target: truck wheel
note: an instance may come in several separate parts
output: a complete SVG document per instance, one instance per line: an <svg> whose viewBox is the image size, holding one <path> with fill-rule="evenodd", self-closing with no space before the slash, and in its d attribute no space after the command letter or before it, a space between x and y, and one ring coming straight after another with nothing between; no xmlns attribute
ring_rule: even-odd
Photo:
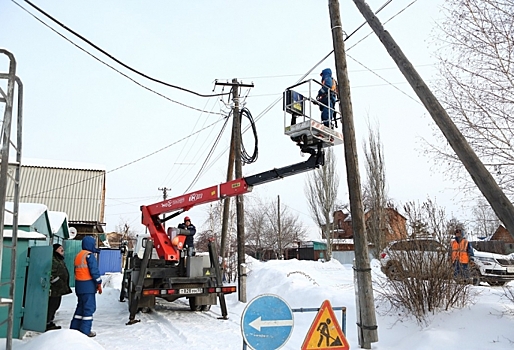
<svg viewBox="0 0 514 350"><path fill-rule="evenodd" d="M201 311L205 312L210 310L211 309L211 305L202 305L201 307Z"/></svg>
<svg viewBox="0 0 514 350"><path fill-rule="evenodd" d="M189 302L190 310L193 311L202 311L202 305L197 305L196 302L196 298L192 297L193 298L189 298Z"/></svg>

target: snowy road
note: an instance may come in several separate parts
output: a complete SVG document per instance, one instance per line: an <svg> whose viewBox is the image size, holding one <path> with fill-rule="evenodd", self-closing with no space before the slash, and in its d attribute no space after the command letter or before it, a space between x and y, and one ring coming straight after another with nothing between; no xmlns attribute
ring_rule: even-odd
<svg viewBox="0 0 514 350"><path fill-rule="evenodd" d="M191 312L185 298L171 303L161 300L153 312L147 313L137 313L136 318L142 321L132 325L125 325L129 316L127 302L119 302L119 290L113 289L121 284L120 276L111 274L111 280L105 281L106 287L103 294L97 297L97 310L94 316L93 330L99 335L94 339L107 349L152 349L156 344L177 349L193 348L204 349L227 349L227 344L224 339L242 338L239 326L239 315L229 315L229 320L219 320L218 317L222 314L220 308L215 306L208 312ZM74 294L66 296L56 318L56 322L64 326L72 318L76 299Z"/></svg>

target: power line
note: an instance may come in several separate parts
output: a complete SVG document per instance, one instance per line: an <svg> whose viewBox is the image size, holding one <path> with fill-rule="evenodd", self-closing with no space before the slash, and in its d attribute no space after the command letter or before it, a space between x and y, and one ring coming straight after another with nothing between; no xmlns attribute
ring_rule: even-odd
<svg viewBox="0 0 514 350"><path fill-rule="evenodd" d="M419 104L421 104L422 103L418 100L414 98L399 88L397 87L392 83L391 83L380 75L366 66L362 63L351 56L352 55L347 54L348 57L363 67L367 69L372 73L382 80L386 82L386 83L402 93L403 94L414 101L415 102Z"/></svg>
<svg viewBox="0 0 514 350"><path fill-rule="evenodd" d="M28 0L23 0L39 12L55 23L85 42L105 55L132 72L154 82L173 88L181 90L201 97L209 97L222 96L226 94L201 94L196 92L176 85L170 84L155 78L149 76L135 69L119 60L95 44L80 34L73 30L68 27L32 3ZM10 0L16 3L17 4L15 0Z"/></svg>
<svg viewBox="0 0 514 350"><path fill-rule="evenodd" d="M188 192L191 187L197 182L203 171L206 164L212 155L215 149L219 142L228 122L229 118L226 118L224 124L215 141L204 161L197 174L190 184L184 192L184 193Z"/></svg>
<svg viewBox="0 0 514 350"><path fill-rule="evenodd" d="M124 77L128 79L137 85L171 102L182 106L194 110L210 114L220 115L224 115L223 113L211 112L206 111L195 107L190 106L178 101L172 99L163 94L156 91L140 83L131 77L109 64L97 57L93 54L78 45L68 38L51 27L26 9L14 0L10 0L13 2L23 10L42 24L67 41L71 44L91 57Z"/></svg>
<svg viewBox="0 0 514 350"><path fill-rule="evenodd" d="M318 62L306 73L299 79L295 82L297 83L301 82L306 77L317 67L329 57L335 50L332 50ZM270 111L277 103L281 101L282 96L280 96L266 108L255 118L255 122L259 121L262 117ZM365 26L367 23L366 21L363 23L344 38L345 42L359 30ZM415 0L409 4L387 20L385 23L390 21L401 13L410 6L418 0ZM393 0L389 0L381 6L375 13L376 15L385 8ZM369 36L369 34L345 51L348 51ZM214 165L222 155L221 153L209 166L208 168ZM244 133L249 130L249 126L242 132ZM224 152L225 152L229 149L227 148Z"/></svg>
<svg viewBox="0 0 514 350"><path fill-rule="evenodd" d="M186 161L192 159L200 158L200 154L203 147L211 137L211 134L215 131L211 128L210 132L199 140L199 134L193 139L188 139L188 141L183 143L181 148L177 156L177 160L181 160ZM189 167L181 167L179 171L174 172L170 177L170 175L175 167L176 166L172 166L169 171L165 178L161 183L164 184L169 183L174 184L175 182L179 182L185 177L189 177ZM201 121L201 114L197 119L196 117L195 123L191 130L195 130L197 126ZM195 145L195 153L190 156L191 152L193 151L193 147L189 147L190 143L191 144ZM206 108L211 99L210 99L205 103L204 109ZM208 119L204 119L202 127L207 123ZM214 104L211 109L212 110L217 106ZM230 113L228 113L226 118L230 118ZM198 142L202 142L199 146Z"/></svg>
<svg viewBox="0 0 514 350"><path fill-rule="evenodd" d="M111 173L126 167L147 158L173 146L174 145L187 139L216 124L223 119L219 119L219 120L181 139L159 149L151 153L130 162L113 169L105 172L105 174ZM95 179L104 175L103 173L78 181L58 187L51 189L27 195L21 196L21 198L33 197L41 194L51 192L82 183L88 181Z"/></svg>
<svg viewBox="0 0 514 350"><path fill-rule="evenodd" d="M298 73L296 74L272 75L265 76L261 76L247 77L241 78L241 80L245 80L264 79L280 78L291 77L296 77L302 74ZM399 68L395 66L394 67L390 67L374 68L373 70L377 71L386 70L396 70ZM365 69L356 69L354 70L349 70L349 73L353 73L366 72L369 70ZM434 66L434 64L424 64L420 65L415 65L415 67L419 67Z"/></svg>

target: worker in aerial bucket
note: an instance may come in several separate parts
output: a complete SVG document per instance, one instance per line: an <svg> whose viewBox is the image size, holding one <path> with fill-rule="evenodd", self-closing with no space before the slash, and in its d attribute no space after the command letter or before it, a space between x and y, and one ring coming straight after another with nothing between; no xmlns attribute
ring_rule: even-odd
<svg viewBox="0 0 514 350"><path fill-rule="evenodd" d="M316 100L320 102L321 118L323 125L327 127L330 127L331 120L333 119L334 108L337 98L337 85L336 81L332 77L332 72L330 68L326 68L322 70L320 75L322 78L322 86L317 95Z"/></svg>

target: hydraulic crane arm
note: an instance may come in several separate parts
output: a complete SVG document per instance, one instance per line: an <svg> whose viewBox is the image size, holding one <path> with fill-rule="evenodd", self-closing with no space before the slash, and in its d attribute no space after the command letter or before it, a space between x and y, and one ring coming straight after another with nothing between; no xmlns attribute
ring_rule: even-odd
<svg viewBox="0 0 514 350"><path fill-rule="evenodd" d="M241 178L169 199L153 204L146 206L141 206L142 216L142 222L147 228L154 242L154 246L160 258L172 261L178 261L180 257L180 251L182 248L185 240L185 236L179 235L175 238L166 233L159 215L173 212L177 212L168 218L170 218L190 209L194 206L211 202L225 198L245 194L251 191L254 186L273 181L315 169L324 164L324 150L320 148L316 151L312 150L310 157L307 161Z"/></svg>

